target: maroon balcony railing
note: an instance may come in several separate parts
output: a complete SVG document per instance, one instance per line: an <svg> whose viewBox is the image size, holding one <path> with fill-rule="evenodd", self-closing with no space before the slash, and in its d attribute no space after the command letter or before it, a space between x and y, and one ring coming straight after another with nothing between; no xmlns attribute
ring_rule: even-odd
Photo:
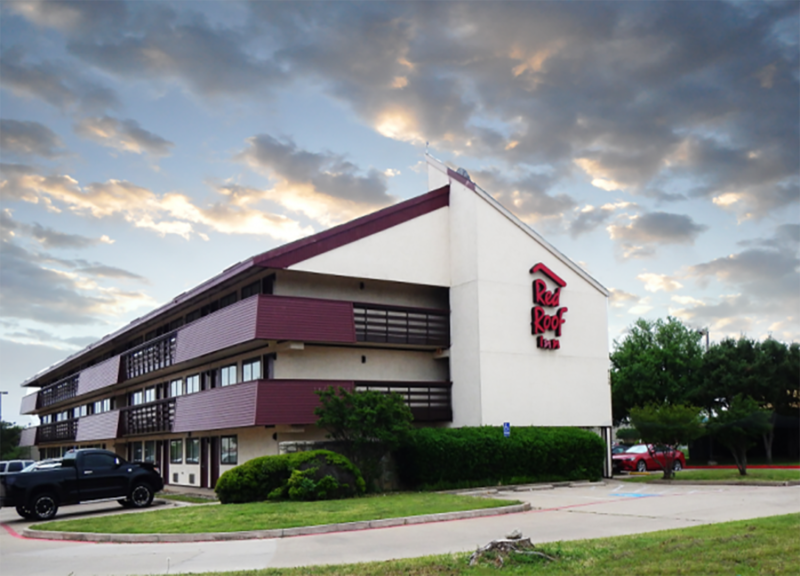
<svg viewBox="0 0 800 576"><path fill-rule="evenodd" d="M37 430L36 444L56 441L74 441L76 437L78 419L72 419L53 423L40 425Z"/></svg>
<svg viewBox="0 0 800 576"><path fill-rule="evenodd" d="M127 352L124 357L124 372L126 379L132 378L171 366L174 362L177 338L174 332L149 341Z"/></svg>
<svg viewBox="0 0 800 576"><path fill-rule="evenodd" d="M354 304L354 317L357 341L365 342L440 346L446 347L450 345L449 315L448 311L420 309L371 304Z"/></svg>
<svg viewBox="0 0 800 576"><path fill-rule="evenodd" d="M77 394L79 374L74 374L40 390L39 395L38 408L44 408L68 399L74 398Z"/></svg>
<svg viewBox="0 0 800 576"><path fill-rule="evenodd" d="M451 396L452 382L391 382L375 381L371 382L357 381L355 385L355 392L377 391L385 394L396 393L402 396L413 414L415 421L420 422L452 422L452 400Z"/></svg>
<svg viewBox="0 0 800 576"><path fill-rule="evenodd" d="M155 402L124 408L120 412L121 435L126 436L155 433L172 431L175 417L175 398L169 398Z"/></svg>

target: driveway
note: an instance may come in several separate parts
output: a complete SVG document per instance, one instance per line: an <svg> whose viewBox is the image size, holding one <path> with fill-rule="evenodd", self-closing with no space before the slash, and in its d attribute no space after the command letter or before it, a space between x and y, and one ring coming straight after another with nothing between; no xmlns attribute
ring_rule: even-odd
<svg viewBox="0 0 800 576"><path fill-rule="evenodd" d="M800 486L778 487L647 485L607 481L607 483L522 492L501 492L497 496L530 502L534 510L519 514L352 532L302 536L281 539L169 544L123 544L66 542L23 539L13 535L29 524L16 517L13 510L0 510L0 520L6 529L0 532L0 548L3 575L37 576L153 574L245 570L263 568L361 562L456 552L468 552L517 528L536 543L631 534L710 523L800 512ZM111 505L92 505L107 511L115 510ZM64 510L63 517L81 507Z"/></svg>

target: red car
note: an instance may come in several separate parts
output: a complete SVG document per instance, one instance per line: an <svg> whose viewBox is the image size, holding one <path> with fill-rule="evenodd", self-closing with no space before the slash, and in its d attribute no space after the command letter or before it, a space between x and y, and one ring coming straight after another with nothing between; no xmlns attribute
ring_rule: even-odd
<svg viewBox="0 0 800 576"><path fill-rule="evenodd" d="M672 461L672 467L674 471L678 471L684 468L686 464L684 454L678 450L672 450L666 447L656 446L650 445L648 451L648 445L640 444L629 448L624 452L612 455L613 465L615 470L635 471L642 472L650 470L663 470L662 466Z"/></svg>

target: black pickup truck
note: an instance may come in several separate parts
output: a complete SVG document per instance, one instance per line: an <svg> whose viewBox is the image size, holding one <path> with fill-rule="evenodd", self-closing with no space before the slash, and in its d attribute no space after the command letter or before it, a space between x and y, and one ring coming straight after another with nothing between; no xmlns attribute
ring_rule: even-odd
<svg viewBox="0 0 800 576"><path fill-rule="evenodd" d="M163 480L153 464L145 462L129 463L112 452L99 449L79 449L68 452L63 458L59 467L21 472L0 477L0 507L15 506L18 514L26 519L45 520L55 517L59 506L99 500L117 499L122 506L140 508L151 505L155 493L163 489Z"/></svg>

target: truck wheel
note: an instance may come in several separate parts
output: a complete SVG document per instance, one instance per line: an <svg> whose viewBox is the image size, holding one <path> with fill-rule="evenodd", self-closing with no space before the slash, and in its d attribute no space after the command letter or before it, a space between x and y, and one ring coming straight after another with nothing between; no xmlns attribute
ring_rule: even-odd
<svg viewBox="0 0 800 576"><path fill-rule="evenodd" d="M129 498L130 506L134 508L143 508L149 506L152 502L155 494L149 484L143 483L134 485Z"/></svg>
<svg viewBox="0 0 800 576"><path fill-rule="evenodd" d="M52 518L56 515L58 508L58 503L56 497L50 493L41 493L33 498L30 508L32 518L38 520L48 520Z"/></svg>
<svg viewBox="0 0 800 576"><path fill-rule="evenodd" d="M34 517L30 510L23 506L16 506L16 511L18 515L26 519L34 519Z"/></svg>

